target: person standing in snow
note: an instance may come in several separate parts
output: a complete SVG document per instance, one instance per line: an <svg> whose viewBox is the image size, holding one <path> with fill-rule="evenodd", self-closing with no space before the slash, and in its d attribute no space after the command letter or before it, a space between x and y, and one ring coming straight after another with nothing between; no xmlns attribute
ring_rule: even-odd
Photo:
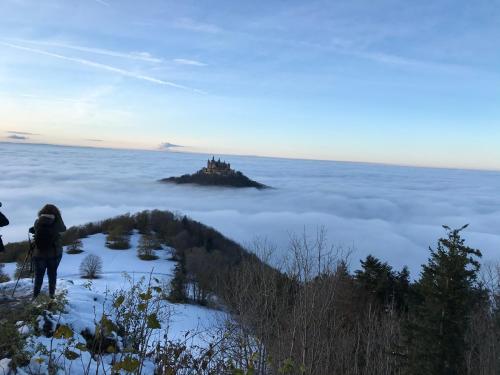
<svg viewBox="0 0 500 375"><path fill-rule="evenodd" d="M0 212L0 227L3 227L9 225L9 221L5 216L4 214ZM5 251L1 235L0 236L0 252L1 252ZM0 201L0 206L1 208L2 204Z"/></svg>
<svg viewBox="0 0 500 375"><path fill-rule="evenodd" d="M54 204L47 204L38 212L38 217L33 226L29 231L34 235L35 248L33 254L33 258L35 274L33 297L35 299L39 294L42 286L45 273L47 271L49 286L49 292L50 298L54 298L56 286L57 273L57 269L62 258L63 250L61 234L67 230L59 210Z"/></svg>

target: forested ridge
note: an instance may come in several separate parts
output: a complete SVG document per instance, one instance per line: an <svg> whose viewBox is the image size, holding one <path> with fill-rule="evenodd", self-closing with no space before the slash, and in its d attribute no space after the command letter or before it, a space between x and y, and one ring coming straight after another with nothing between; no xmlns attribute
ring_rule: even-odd
<svg viewBox="0 0 500 375"><path fill-rule="evenodd" d="M262 241L248 250L215 230L189 218L166 211L146 211L71 228L64 235L63 242L69 246L80 238L99 233L107 233L109 241L119 243L135 230L144 235L154 234L156 240L175 249L172 255L177 262L168 297L172 302L193 303L226 309L231 315L235 324L227 329L237 345L223 354L236 366L224 373L277 374L498 374L500 370L500 266L480 264L481 251L468 246L463 236L467 227L455 229L443 227L443 237L428 249L429 258L418 276L411 276L407 268L396 270L388 263L369 255L356 266L351 258L328 246L325 233L321 231L312 239L305 235L291 238L286 261L279 267L266 262L274 253L274 247ZM28 243L11 243L0 257L0 262L21 260ZM216 373L208 366L193 373Z"/></svg>

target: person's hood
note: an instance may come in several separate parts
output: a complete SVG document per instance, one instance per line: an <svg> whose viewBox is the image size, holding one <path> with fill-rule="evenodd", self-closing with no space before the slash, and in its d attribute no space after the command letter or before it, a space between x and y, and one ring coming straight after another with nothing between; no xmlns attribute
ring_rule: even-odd
<svg viewBox="0 0 500 375"><path fill-rule="evenodd" d="M52 224L55 220L55 216L50 214L41 214L38 219L39 223L45 225Z"/></svg>

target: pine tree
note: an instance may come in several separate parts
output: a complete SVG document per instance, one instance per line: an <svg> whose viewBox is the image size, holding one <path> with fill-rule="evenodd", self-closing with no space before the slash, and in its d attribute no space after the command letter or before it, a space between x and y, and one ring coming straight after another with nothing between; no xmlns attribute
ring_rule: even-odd
<svg viewBox="0 0 500 375"><path fill-rule="evenodd" d="M183 267L179 264L175 267L174 276L171 281L170 286L169 300L174 303L179 303L186 302L188 298L186 292L186 275L182 268Z"/></svg>
<svg viewBox="0 0 500 375"><path fill-rule="evenodd" d="M453 230L444 225L448 237L439 239L436 250L430 249L431 255L427 264L423 266L421 277L417 285L417 289L421 302L416 308L416 317L409 330L410 338L410 368L412 374L446 375L457 375L465 373L465 335L469 320L479 293L477 278L480 265L477 259L481 257L481 251L465 246L465 241L460 234L467 226Z"/></svg>
<svg viewBox="0 0 500 375"><path fill-rule="evenodd" d="M176 257L178 261L174 271L174 276L170 283L170 288L169 299L171 302L178 303L187 302L188 298L186 291L186 284L187 280L186 273L186 257L184 251L176 250Z"/></svg>
<svg viewBox="0 0 500 375"><path fill-rule="evenodd" d="M379 302L382 304L390 303L392 299L394 290L394 282L395 276L391 267L387 263L383 263L378 259L372 255L368 255L365 260L360 261L361 263L362 269L355 272L357 282Z"/></svg>
<svg viewBox="0 0 500 375"><path fill-rule="evenodd" d="M395 275L394 284L394 288L393 297L395 307L400 311L407 311L411 295L412 295L412 286L410 282L410 272L407 266L404 266L402 270Z"/></svg>

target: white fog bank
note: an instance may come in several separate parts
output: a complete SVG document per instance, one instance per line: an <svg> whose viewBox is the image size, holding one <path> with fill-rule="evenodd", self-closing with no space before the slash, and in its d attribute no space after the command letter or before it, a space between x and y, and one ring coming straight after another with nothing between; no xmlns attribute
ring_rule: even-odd
<svg viewBox="0 0 500 375"><path fill-rule="evenodd" d="M278 245L280 255L286 256L286 247L291 233L307 232L313 234L319 226L327 227L329 240L336 245L355 249L351 265L357 268L359 259L371 253L398 267L409 265L414 276L428 256L428 247L435 245L437 238L443 235L442 223L456 228L469 222L470 226L464 234L469 245L482 249L485 260L500 260L500 172L433 169L319 161L290 160L252 157L227 157L233 167L243 172L251 178L275 188L268 190L214 188L160 184L157 180L164 177L194 172L203 166L208 156L183 153L132 151L0 143L0 199L3 203L2 212L10 218L11 225L1 230L5 242L24 240L40 206L49 202L58 205L68 226L106 218L119 214L155 208L181 212L215 228L245 245L256 238L265 238Z"/></svg>

